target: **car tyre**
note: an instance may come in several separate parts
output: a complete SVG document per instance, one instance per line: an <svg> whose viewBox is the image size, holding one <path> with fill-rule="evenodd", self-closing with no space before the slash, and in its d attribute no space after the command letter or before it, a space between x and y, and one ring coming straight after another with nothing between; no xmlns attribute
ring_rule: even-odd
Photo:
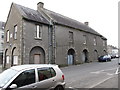
<svg viewBox="0 0 120 90"><path fill-rule="evenodd" d="M61 86L57 86L54 90L63 90L65 89Z"/></svg>

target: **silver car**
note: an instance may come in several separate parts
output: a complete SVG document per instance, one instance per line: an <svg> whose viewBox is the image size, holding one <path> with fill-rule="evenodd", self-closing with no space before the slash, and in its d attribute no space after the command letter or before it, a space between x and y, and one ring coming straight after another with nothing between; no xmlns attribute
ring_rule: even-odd
<svg viewBox="0 0 120 90"><path fill-rule="evenodd" d="M60 90L64 90L65 86L64 75L60 69L59 69L58 65L44 64L30 64L28 65L24 65L14 66L6 70L0 74L0 90L10 90L14 89L17 90L30 89L34 90L38 89L39 90L43 89L47 89L51 90L49 89Z"/></svg>

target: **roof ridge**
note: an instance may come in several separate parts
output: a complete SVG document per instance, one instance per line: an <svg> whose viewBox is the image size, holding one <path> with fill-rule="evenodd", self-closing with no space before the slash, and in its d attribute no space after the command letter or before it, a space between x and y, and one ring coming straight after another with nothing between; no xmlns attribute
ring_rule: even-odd
<svg viewBox="0 0 120 90"><path fill-rule="evenodd" d="M85 25L85 24L72 18L65 16L59 13L57 13L53 11L49 10L45 8L43 8L43 9L51 12L63 17L68 18L66 19L71 19L71 20L82 24ZM88 25L88 27L89 27L89 26Z"/></svg>

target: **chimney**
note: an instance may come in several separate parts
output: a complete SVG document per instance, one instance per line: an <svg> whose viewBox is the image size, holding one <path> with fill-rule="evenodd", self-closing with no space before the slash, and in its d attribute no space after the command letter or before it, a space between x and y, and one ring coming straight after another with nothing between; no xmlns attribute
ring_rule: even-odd
<svg viewBox="0 0 120 90"><path fill-rule="evenodd" d="M37 5L37 10L39 10L44 7L44 3L43 2L39 2Z"/></svg>
<svg viewBox="0 0 120 90"><path fill-rule="evenodd" d="M89 22L84 22L84 24L88 26L89 24Z"/></svg>

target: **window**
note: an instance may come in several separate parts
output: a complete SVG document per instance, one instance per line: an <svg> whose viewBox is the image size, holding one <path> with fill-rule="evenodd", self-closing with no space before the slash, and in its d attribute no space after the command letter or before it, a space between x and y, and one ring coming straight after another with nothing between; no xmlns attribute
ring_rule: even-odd
<svg viewBox="0 0 120 90"><path fill-rule="evenodd" d="M73 42L74 40L73 36L73 32L69 31L69 38L70 42Z"/></svg>
<svg viewBox="0 0 120 90"><path fill-rule="evenodd" d="M103 39L103 45L104 47L106 43Z"/></svg>
<svg viewBox="0 0 120 90"><path fill-rule="evenodd" d="M45 68L41 69L38 69L38 75L39 81L40 81L54 77L56 74L53 68Z"/></svg>
<svg viewBox="0 0 120 90"><path fill-rule="evenodd" d="M4 43L2 41L1 43L2 47Z"/></svg>
<svg viewBox="0 0 120 90"><path fill-rule="evenodd" d="M17 39L17 25L15 25L14 28L14 39Z"/></svg>
<svg viewBox="0 0 120 90"><path fill-rule="evenodd" d="M13 65L18 65L18 56L13 56Z"/></svg>
<svg viewBox="0 0 120 90"><path fill-rule="evenodd" d="M9 62L10 57L8 56L6 56L6 64L9 64L10 60Z"/></svg>
<svg viewBox="0 0 120 90"><path fill-rule="evenodd" d="M6 34L6 41L9 42L10 36L10 34L9 29Z"/></svg>
<svg viewBox="0 0 120 90"><path fill-rule="evenodd" d="M56 76L56 73L54 69L52 68L50 68L52 76L52 77Z"/></svg>
<svg viewBox="0 0 120 90"><path fill-rule="evenodd" d="M86 35L83 35L83 36L84 43L82 44L86 44L87 40Z"/></svg>
<svg viewBox="0 0 120 90"><path fill-rule="evenodd" d="M4 39L4 33L2 33L1 38Z"/></svg>
<svg viewBox="0 0 120 90"><path fill-rule="evenodd" d="M16 84L19 88L20 87L34 83L35 83L35 70L33 69L29 70L27 70L21 73L12 83L12 84Z"/></svg>
<svg viewBox="0 0 120 90"><path fill-rule="evenodd" d="M96 37L94 37L94 45L97 45L96 41Z"/></svg>
<svg viewBox="0 0 120 90"><path fill-rule="evenodd" d="M42 39L42 30L40 25L36 25L36 38Z"/></svg>

